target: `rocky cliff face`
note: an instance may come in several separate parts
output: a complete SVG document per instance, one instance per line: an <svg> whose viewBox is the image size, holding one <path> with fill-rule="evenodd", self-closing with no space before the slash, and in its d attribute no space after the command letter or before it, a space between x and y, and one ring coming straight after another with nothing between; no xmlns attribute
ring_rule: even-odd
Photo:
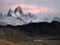
<svg viewBox="0 0 60 45"><path fill-rule="evenodd" d="M19 12L20 15L23 15L23 12L20 6L16 7L14 12L17 13L15 12Z"/></svg>
<svg viewBox="0 0 60 45"><path fill-rule="evenodd" d="M12 17L11 13L13 12L10 8L7 14L7 17Z"/></svg>

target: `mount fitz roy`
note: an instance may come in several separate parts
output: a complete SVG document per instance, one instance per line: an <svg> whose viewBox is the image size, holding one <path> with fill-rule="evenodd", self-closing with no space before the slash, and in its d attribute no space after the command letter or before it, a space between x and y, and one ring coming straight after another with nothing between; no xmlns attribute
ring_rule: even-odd
<svg viewBox="0 0 60 45"><path fill-rule="evenodd" d="M15 26L19 25L23 25L31 23L46 22L51 23L53 21L58 21L59 23L60 19L57 17L56 16L53 20L49 20L49 18L45 18L44 20L42 19L37 19L39 18L35 15L33 15L30 13L24 14L24 13L21 7L19 5L18 8L17 6L13 12L10 8L9 10L7 14L8 15L3 16L2 12L1 14L0 12L0 25L4 25L3 26L7 25L11 25Z"/></svg>
<svg viewBox="0 0 60 45"><path fill-rule="evenodd" d="M27 24L32 23L32 19L33 20L36 18L34 14L33 16L31 13L24 14L20 6L18 6L18 8L17 6L13 12L10 8L9 10L7 14L7 15L4 16L1 14L0 15L2 15L2 16L0 16L1 17L0 20L0 25L4 25L2 26L9 25L13 25L14 26Z"/></svg>

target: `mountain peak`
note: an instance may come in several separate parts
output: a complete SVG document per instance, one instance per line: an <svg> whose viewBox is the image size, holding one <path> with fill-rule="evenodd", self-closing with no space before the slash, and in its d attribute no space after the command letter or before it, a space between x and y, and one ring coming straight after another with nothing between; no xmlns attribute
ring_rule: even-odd
<svg viewBox="0 0 60 45"><path fill-rule="evenodd" d="M60 22L60 18L59 17L55 17L53 21L57 21Z"/></svg>
<svg viewBox="0 0 60 45"><path fill-rule="evenodd" d="M11 13L13 12L10 8L7 14L7 17L11 17L12 16Z"/></svg>
<svg viewBox="0 0 60 45"><path fill-rule="evenodd" d="M19 6L17 7L16 7L14 12L17 13L15 12L20 12L18 13L23 14L23 11L21 7Z"/></svg>

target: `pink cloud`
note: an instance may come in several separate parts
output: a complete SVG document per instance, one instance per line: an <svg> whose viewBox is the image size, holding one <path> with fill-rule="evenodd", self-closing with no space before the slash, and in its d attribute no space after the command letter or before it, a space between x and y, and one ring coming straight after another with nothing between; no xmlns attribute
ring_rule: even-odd
<svg viewBox="0 0 60 45"><path fill-rule="evenodd" d="M17 6L21 6L21 8L26 10L28 12L36 14L41 13L57 13L58 11L52 8L42 7L33 5L23 4L18 4L16 5L12 5L11 8L13 9L17 7Z"/></svg>

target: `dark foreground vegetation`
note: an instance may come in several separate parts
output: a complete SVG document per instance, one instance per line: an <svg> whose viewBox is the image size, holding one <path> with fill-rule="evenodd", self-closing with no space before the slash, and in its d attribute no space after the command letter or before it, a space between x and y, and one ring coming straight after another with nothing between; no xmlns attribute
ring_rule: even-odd
<svg viewBox="0 0 60 45"><path fill-rule="evenodd" d="M23 38L21 36L23 35L19 35L22 33L23 31L23 33L29 37L40 37L38 38L43 37L49 37L53 36L54 37L58 37L59 40L60 38L60 22L52 21L54 22L49 23L45 22L35 23L31 23L27 25L17 26L13 26L9 25L5 26L0 26L0 38L5 38L9 40L12 39L12 40L16 39L17 40L22 40L19 38ZM25 38L25 37L24 36L24 38ZM53 39L53 38L52 37L52 39ZM22 31L22 32L21 32L21 31Z"/></svg>
<svg viewBox="0 0 60 45"><path fill-rule="evenodd" d="M54 21L50 23L45 22L35 23L31 23L31 24L20 26L22 27L18 26L18 27L25 32L26 35L34 37L40 37L38 38L43 37L45 37L43 36L48 37L52 37L53 36L54 37L54 40L57 36L59 40L60 38L60 22ZM52 39L53 39L53 38L52 38Z"/></svg>

